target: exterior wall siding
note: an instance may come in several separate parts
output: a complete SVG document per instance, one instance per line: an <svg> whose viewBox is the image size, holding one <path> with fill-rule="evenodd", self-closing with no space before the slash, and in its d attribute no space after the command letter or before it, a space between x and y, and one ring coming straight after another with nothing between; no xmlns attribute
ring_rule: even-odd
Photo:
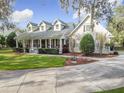
<svg viewBox="0 0 124 93"><path fill-rule="evenodd" d="M83 37L86 33L90 33L93 37L95 40L93 33L89 31L84 31L84 27L85 25L89 25L90 23L90 18L89 18L78 28L77 28L76 32L71 35L70 39L72 38L76 41L75 42L74 52L79 52L80 53L81 52L80 47L80 42ZM69 48L70 53L71 52L71 48ZM71 47L70 44L69 46ZM70 40L70 41L71 41L72 40Z"/></svg>

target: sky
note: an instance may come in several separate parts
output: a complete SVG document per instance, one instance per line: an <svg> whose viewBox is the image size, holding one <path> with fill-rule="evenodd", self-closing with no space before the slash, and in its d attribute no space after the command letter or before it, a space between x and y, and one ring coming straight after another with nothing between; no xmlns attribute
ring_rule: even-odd
<svg viewBox="0 0 124 93"><path fill-rule="evenodd" d="M67 14L68 13L64 12L66 11L61 8L59 0L16 0L15 4L14 9L15 12L13 13L14 19L14 21L22 27L25 27L25 24L30 21L35 23L39 23L43 20L50 22L53 22L56 18L57 20L57 18L62 20L66 22L74 22L75 20L73 18L73 13L72 11Z"/></svg>
<svg viewBox="0 0 124 93"><path fill-rule="evenodd" d="M14 5L14 11L12 15L13 19L13 20L19 27L24 28L25 28L28 22L30 21L38 24L43 20L50 22L52 22L56 19L60 19L64 21L65 22L76 22L77 20L77 16L76 12L72 11L69 11L68 15L62 8L61 8L59 0L16 0L15 4ZM118 0L119 4L123 2L124 4L124 0ZM115 0L110 0L110 2L112 2Z"/></svg>

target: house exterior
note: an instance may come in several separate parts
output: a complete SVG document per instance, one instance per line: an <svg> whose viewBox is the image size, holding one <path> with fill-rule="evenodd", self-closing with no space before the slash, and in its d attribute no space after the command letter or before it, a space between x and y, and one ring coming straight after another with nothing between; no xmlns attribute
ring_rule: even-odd
<svg viewBox="0 0 124 93"><path fill-rule="evenodd" d="M94 26L94 32L91 31L90 24L90 15L88 15L78 24L70 23L66 23L58 19L56 19L53 23L45 22L47 21L42 21L39 25L31 22L27 25L27 31L21 34L17 35L16 40L17 41L16 44L17 45L16 48L18 48L18 43L19 41L23 42L23 48L29 48L30 50L30 52L37 52L37 49L40 48L58 48L59 50L59 54L62 54L64 52L63 49L65 45L69 52L72 52L72 40L74 43L74 52L81 52L80 47L80 42L82 38L86 33L90 33L93 37L95 42L95 52L98 52L99 46L99 40L96 40L96 36L100 33L104 33L106 36L106 41L109 42L111 42L110 41L112 34L107 30L100 24L96 22ZM105 49L104 47L104 52L107 53L108 53L109 49Z"/></svg>

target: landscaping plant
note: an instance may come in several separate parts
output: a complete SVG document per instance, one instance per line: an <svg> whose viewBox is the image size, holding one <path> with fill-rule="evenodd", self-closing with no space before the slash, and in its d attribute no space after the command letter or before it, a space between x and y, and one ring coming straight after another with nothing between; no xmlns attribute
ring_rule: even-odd
<svg viewBox="0 0 124 93"><path fill-rule="evenodd" d="M81 50L83 54L88 55L89 55L94 52L95 47L94 40L91 34L88 34L84 35L80 42L80 50Z"/></svg>
<svg viewBox="0 0 124 93"><path fill-rule="evenodd" d="M8 36L6 41L8 46L12 48L15 48L16 47L16 43L15 39L16 35L15 32L11 32Z"/></svg>

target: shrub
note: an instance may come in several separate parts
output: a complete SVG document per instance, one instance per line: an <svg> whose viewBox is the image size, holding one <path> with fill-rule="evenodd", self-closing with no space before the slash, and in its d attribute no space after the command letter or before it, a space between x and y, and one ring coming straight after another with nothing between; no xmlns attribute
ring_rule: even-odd
<svg viewBox="0 0 124 93"><path fill-rule="evenodd" d="M5 45L5 37L2 35L0 35L0 45L3 46Z"/></svg>
<svg viewBox="0 0 124 93"><path fill-rule="evenodd" d="M8 36L6 41L8 46L12 48L16 47L16 42L14 38L16 37L16 34L13 32L11 32Z"/></svg>
<svg viewBox="0 0 124 93"><path fill-rule="evenodd" d="M117 55L118 55L120 54L116 51L112 54Z"/></svg>
<svg viewBox="0 0 124 93"><path fill-rule="evenodd" d="M24 52L24 48L13 48L14 52L23 53ZM29 53L29 49L27 47L25 50L26 53Z"/></svg>
<svg viewBox="0 0 124 93"><path fill-rule="evenodd" d="M23 53L23 51L24 53L23 48L15 48L14 51L19 53Z"/></svg>
<svg viewBox="0 0 124 93"><path fill-rule="evenodd" d="M40 48L39 50L38 48L39 54L58 54L59 52L59 50L58 49L50 48Z"/></svg>
<svg viewBox="0 0 124 93"><path fill-rule="evenodd" d="M80 49L82 52L83 53L86 55L88 55L94 52L94 46L95 48L94 40L91 34L87 34L84 36L83 37L80 42Z"/></svg>

